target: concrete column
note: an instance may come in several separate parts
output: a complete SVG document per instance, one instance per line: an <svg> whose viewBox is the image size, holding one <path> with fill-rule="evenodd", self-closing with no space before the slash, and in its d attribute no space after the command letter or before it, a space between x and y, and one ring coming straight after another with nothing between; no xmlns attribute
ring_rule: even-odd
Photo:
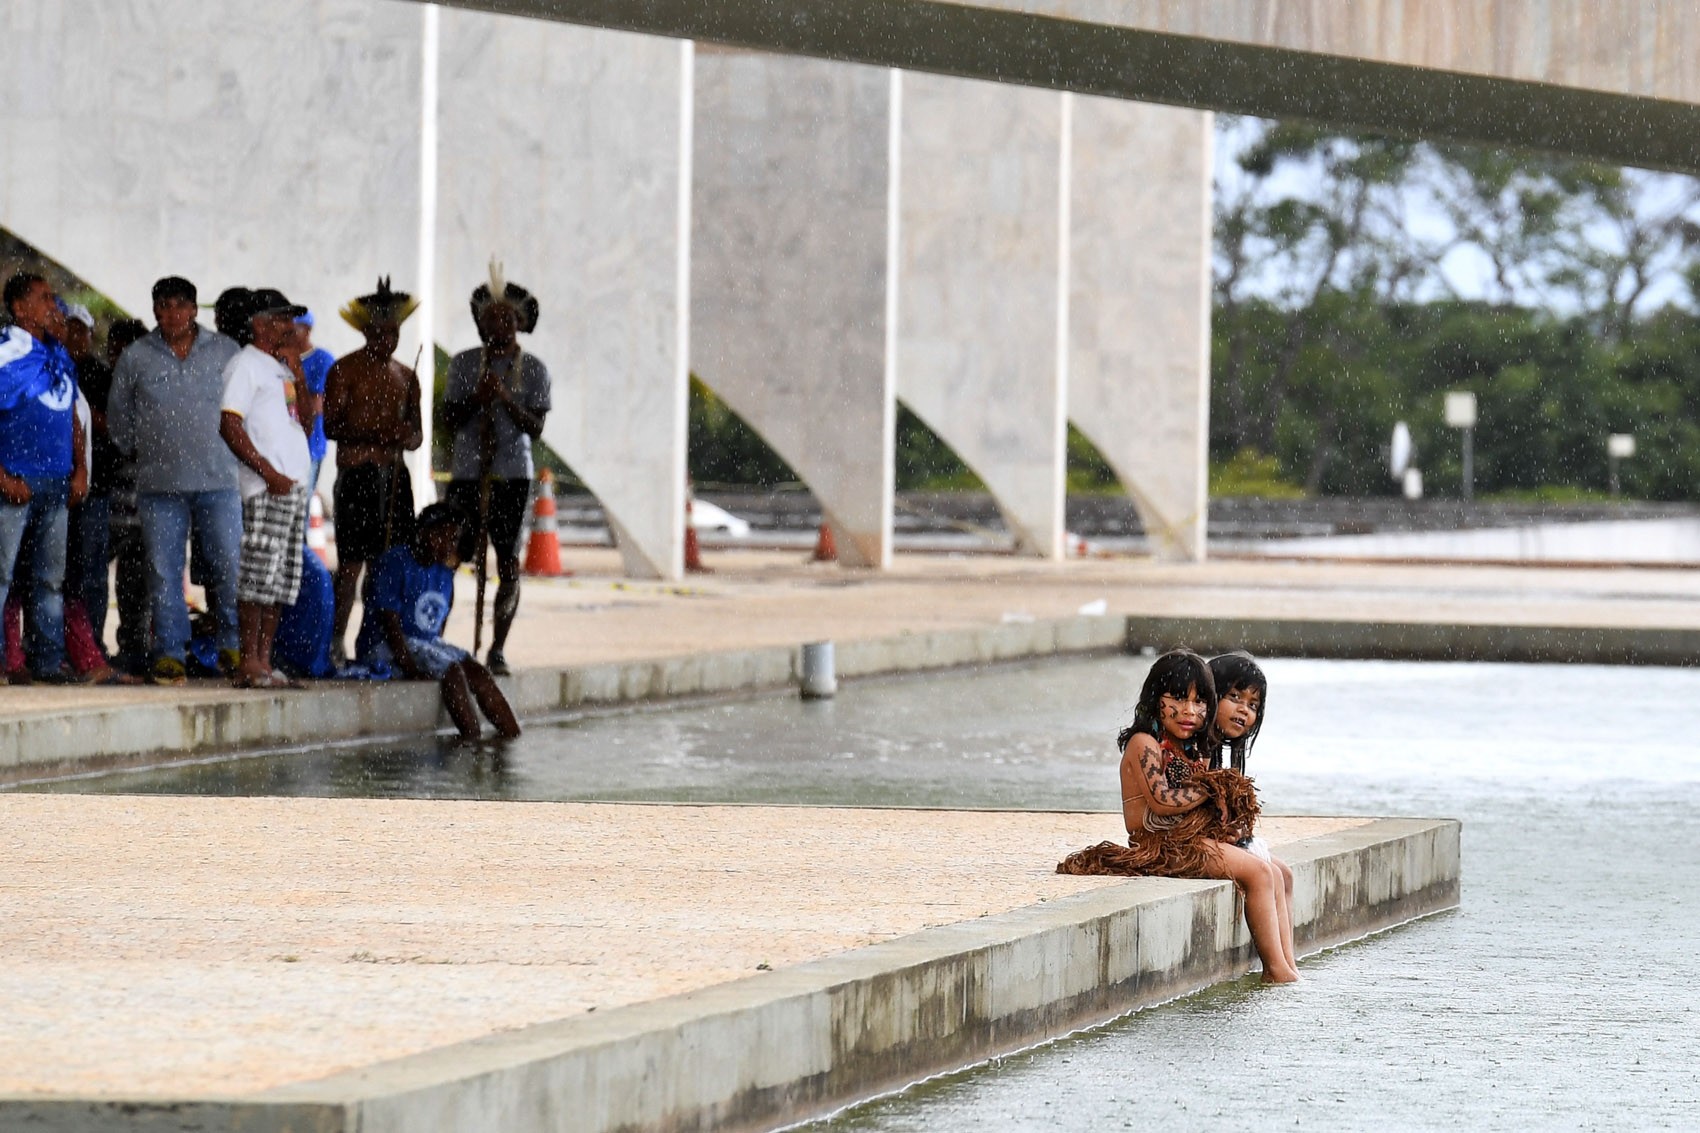
<svg viewBox="0 0 1700 1133"><path fill-rule="evenodd" d="M693 370L776 449L811 488L835 534L840 560L846 566L886 567L890 563L894 411L887 314L896 72L819 60L700 48L697 56L692 269Z"/></svg>
<svg viewBox="0 0 1700 1133"><path fill-rule="evenodd" d="M683 568L693 47L690 43L444 9L441 30L438 253L439 341L452 351L478 345L467 302L493 255L504 263L509 278L533 290L542 304L539 326L524 346L546 362L553 377L553 407L543 435L602 501L629 573L640 577L679 578Z"/></svg>
<svg viewBox="0 0 1700 1133"><path fill-rule="evenodd" d="M1132 497L1159 557L1203 560L1207 511L1211 235L1212 119L1210 113L1074 95L1068 407L1070 419L1100 450Z"/></svg>
<svg viewBox="0 0 1700 1133"><path fill-rule="evenodd" d="M1063 553L1064 529L1066 359L1059 343L1067 297L1064 203L1065 96L1049 92L907 72L903 77L897 394L978 473L996 499L1023 553L1053 558Z"/></svg>
<svg viewBox="0 0 1700 1133"><path fill-rule="evenodd" d="M337 308L388 273L404 289L419 278L421 14L415 7L358 0L60 0L0 4L0 222L151 324L151 282L170 273L193 279L206 303L230 285L275 286L316 310L321 344L339 355L358 346L360 338L336 317ZM400 353L411 359L416 343L405 341Z"/></svg>

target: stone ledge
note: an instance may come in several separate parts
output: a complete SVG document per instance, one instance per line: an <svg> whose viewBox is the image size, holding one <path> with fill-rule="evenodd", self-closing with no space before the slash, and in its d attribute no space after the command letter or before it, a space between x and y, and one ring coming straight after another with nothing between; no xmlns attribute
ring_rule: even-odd
<svg viewBox="0 0 1700 1133"><path fill-rule="evenodd" d="M190 757L245 750L376 737L430 734L445 724L434 683L319 682L308 690L262 694L211 687L201 696L0 719L0 780L23 778L29 772L136 763L155 756ZM706 653L664 659L521 671L502 682L522 717L582 708L782 688L796 682L797 648L767 648ZM849 678L1070 654L1119 652L1125 635L1123 620L1112 616L1040 620L838 643L837 674Z"/></svg>
<svg viewBox="0 0 1700 1133"><path fill-rule="evenodd" d="M931 929L751 979L446 1047L315 1082L280 1087L250 1098L156 1101L0 1099L0 1125L60 1131L290 1130L430 1133L479 1127L522 1133L567 1127L585 1130L767 1129L793 1123L946 1071L1069 1033L1246 972L1252 953L1233 889L1226 883L1134 878L1008 913ZM1460 825L1450 820L1384 819L1281 847L1296 873L1295 914L1302 951L1312 951L1457 905Z"/></svg>
<svg viewBox="0 0 1700 1133"><path fill-rule="evenodd" d="M1677 628L1442 623L1287 619L1133 616L1127 619L1127 644L1130 652L1182 644L1206 654L1241 648L1258 655L1436 661L1499 661L1550 663L1691 665L1700 654L1700 630Z"/></svg>

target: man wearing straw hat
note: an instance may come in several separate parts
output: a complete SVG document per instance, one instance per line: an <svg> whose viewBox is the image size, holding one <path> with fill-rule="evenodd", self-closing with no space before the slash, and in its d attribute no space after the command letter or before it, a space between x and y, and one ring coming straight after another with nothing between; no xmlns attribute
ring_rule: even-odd
<svg viewBox="0 0 1700 1133"><path fill-rule="evenodd" d="M392 547L408 545L413 535L415 510L410 480L403 459L405 452L418 449L422 443L421 386L416 372L393 359L401 326L419 305L410 294L393 290L385 277L374 292L350 301L339 314L365 338L365 346L335 362L326 378L323 417L326 436L337 443L337 476L333 489L338 564L334 578L335 610L332 641L333 659L342 664L346 631L363 569Z"/></svg>

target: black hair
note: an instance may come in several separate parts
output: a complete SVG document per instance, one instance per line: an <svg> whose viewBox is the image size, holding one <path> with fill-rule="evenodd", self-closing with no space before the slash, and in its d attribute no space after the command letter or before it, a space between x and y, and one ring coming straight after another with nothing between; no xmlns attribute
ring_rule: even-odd
<svg viewBox="0 0 1700 1133"><path fill-rule="evenodd" d="M115 365L125 349L136 341L146 336L148 332L146 325L140 319L126 318L113 323L109 328L107 334L107 353L111 364Z"/></svg>
<svg viewBox="0 0 1700 1133"><path fill-rule="evenodd" d="M1117 738L1118 751L1124 751L1134 734L1142 732L1154 737L1160 744L1163 738L1159 720L1160 700L1164 695L1183 699L1191 689L1205 702L1207 727L1204 734L1208 736L1208 723L1214 720L1217 703L1217 694L1209 666L1201 656L1189 649L1176 648L1161 655L1154 661L1144 680L1136 706L1133 722L1121 730Z"/></svg>
<svg viewBox="0 0 1700 1133"><path fill-rule="evenodd" d="M156 281L151 290L151 301L156 304L173 299L183 299L193 304L198 302L198 290L192 282L181 276L166 276Z"/></svg>
<svg viewBox="0 0 1700 1133"><path fill-rule="evenodd" d="M237 286L226 289L219 295L214 304L214 324L217 331L244 346L252 344L252 321L254 293L249 288Z"/></svg>
<svg viewBox="0 0 1700 1133"><path fill-rule="evenodd" d="M1222 765L1222 748L1226 745L1231 751L1233 769L1244 773L1246 760L1264 721L1268 699L1268 684L1266 676L1253 657L1245 651L1235 651L1210 659L1209 665L1219 696L1225 696L1240 689L1258 694L1258 707L1254 724L1237 740L1227 740L1216 731L1216 717L1212 714L1209 734L1212 748L1211 767L1216 768Z"/></svg>
<svg viewBox="0 0 1700 1133"><path fill-rule="evenodd" d="M447 501L439 501L428 506L420 512L415 522L415 530L421 534L432 528L453 523L463 529L469 524L469 518L465 510L455 503Z"/></svg>
<svg viewBox="0 0 1700 1133"><path fill-rule="evenodd" d="M6 312L10 314L15 304L24 299L35 284L46 282L45 277L38 273L27 271L20 271L8 278L4 285L3 293L0 297L3 301Z"/></svg>

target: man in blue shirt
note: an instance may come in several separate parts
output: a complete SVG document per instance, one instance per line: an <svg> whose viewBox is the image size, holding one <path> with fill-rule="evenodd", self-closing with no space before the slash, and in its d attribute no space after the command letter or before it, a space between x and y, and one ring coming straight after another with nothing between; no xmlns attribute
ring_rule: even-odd
<svg viewBox="0 0 1700 1133"><path fill-rule="evenodd" d="M313 344L311 336L316 323L313 314L310 310L294 321L299 329L302 351L300 359L310 397L308 403L301 408L303 426L311 420L311 429L308 434L311 468L307 486L309 499L314 495L327 448L327 444L322 411L328 373L336 358L328 351Z"/></svg>
<svg viewBox="0 0 1700 1133"><path fill-rule="evenodd" d="M520 734L519 722L488 669L460 648L443 641L441 633L452 607L454 567L459 564L458 547L467 519L456 504L435 503L419 514L411 543L387 550L375 563L357 642L358 660L374 668L391 667L407 680L440 680L444 704L463 739L478 739L481 728L474 701L502 736L511 738Z"/></svg>
<svg viewBox="0 0 1700 1133"><path fill-rule="evenodd" d="M76 679L64 673L64 614L62 588L65 573L68 505L80 504L88 492L88 473L82 430L77 427L75 365L63 344L66 317L50 284L41 276L28 272L14 275L4 284L3 301L14 322L0 336L0 607L10 589L20 549L27 537L31 545L28 647L29 663L34 679L56 684Z"/></svg>

